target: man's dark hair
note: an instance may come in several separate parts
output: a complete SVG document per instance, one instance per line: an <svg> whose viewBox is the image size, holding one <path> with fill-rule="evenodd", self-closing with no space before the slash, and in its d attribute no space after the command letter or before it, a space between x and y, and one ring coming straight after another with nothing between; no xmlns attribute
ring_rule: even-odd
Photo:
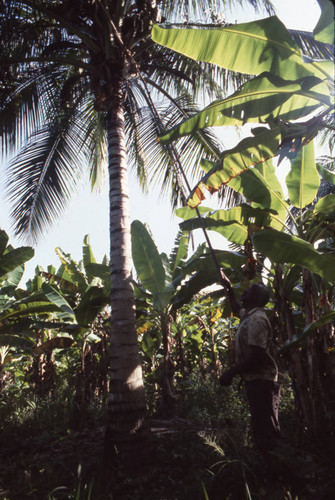
<svg viewBox="0 0 335 500"><path fill-rule="evenodd" d="M266 305L270 298L270 290L265 285L261 284L254 284L250 287L252 291L252 292L256 297L257 303L259 307L263 307Z"/></svg>

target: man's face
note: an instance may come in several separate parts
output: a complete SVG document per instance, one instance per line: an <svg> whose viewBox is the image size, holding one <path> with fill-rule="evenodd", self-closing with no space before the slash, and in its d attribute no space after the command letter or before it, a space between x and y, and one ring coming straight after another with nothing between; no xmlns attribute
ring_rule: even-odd
<svg viewBox="0 0 335 500"><path fill-rule="evenodd" d="M249 288L244 291L241 297L241 301L243 306L246 307L249 305L252 298L252 291L250 286Z"/></svg>

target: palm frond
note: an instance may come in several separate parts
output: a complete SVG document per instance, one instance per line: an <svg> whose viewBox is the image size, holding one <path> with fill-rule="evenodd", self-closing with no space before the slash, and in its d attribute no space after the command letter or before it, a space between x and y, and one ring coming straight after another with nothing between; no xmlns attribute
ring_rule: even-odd
<svg viewBox="0 0 335 500"><path fill-rule="evenodd" d="M203 131L195 136L185 137L176 142L175 146L160 144L157 140L158 135L162 133L165 128L169 128L197 111L192 97L184 91L178 98L174 98L161 89L161 97L159 103L155 100L155 106L148 97L145 90L138 82L134 81L132 88L142 93L142 101L147 102L140 108L132 109L132 119L128 120L126 129L128 133L128 148L129 158L134 166L140 151L142 155L141 160L146 165L145 176L151 184L160 182L163 194L170 192L174 207L178 204L179 198L186 194L186 187L180 178L180 173L176 163L179 157L185 171L192 181L198 175L200 158L204 156L208 158L218 159L220 147L214 134L209 131ZM155 97L159 97L159 87L150 82L155 92Z"/></svg>
<svg viewBox="0 0 335 500"><path fill-rule="evenodd" d="M186 23L190 19L200 19L204 20L204 18L210 22L217 21L217 13L225 12L227 8L231 9L233 5L243 4L242 0L180 0L177 2L172 2L168 0L161 0L160 5L162 10L162 14L172 21L183 19ZM271 0L247 0L250 5L256 10L254 11L265 10L270 15L274 14L274 9Z"/></svg>
<svg viewBox="0 0 335 500"><path fill-rule="evenodd" d="M92 190L99 190L107 179L107 165L108 159L106 135L106 127L105 118L103 113L98 113L94 108L93 101L90 95L88 94L86 99L81 101L81 105L78 110L78 119L77 126L80 127L81 133L83 137L83 152L88 162L88 173Z"/></svg>
<svg viewBox="0 0 335 500"><path fill-rule="evenodd" d="M147 171L146 167L147 163L146 157L147 157L141 137L141 125L143 118L143 114L142 109L145 104L142 98L142 93L137 92L138 88L136 85L130 85L128 91L128 97L124 103L125 111L125 129L127 140L127 156L136 172L137 177L144 192L147 192L148 187L147 182Z"/></svg>
<svg viewBox="0 0 335 500"><path fill-rule="evenodd" d="M14 150L21 142L41 121L40 110L38 106L38 99L36 82L32 81L20 86L12 86L8 85L6 89L0 88L0 144L3 157L5 157Z"/></svg>
<svg viewBox="0 0 335 500"><path fill-rule="evenodd" d="M294 30L290 29L289 32L294 41L296 42L302 52L302 54L312 59L323 59L330 60L334 61L334 46L317 41L314 37L313 33L302 31Z"/></svg>
<svg viewBox="0 0 335 500"><path fill-rule="evenodd" d="M224 94L232 89L236 89L249 78L239 73L228 71L216 65L203 62L196 61L183 55L161 46L153 44L147 48L148 53L148 57L141 59L141 70L150 80L154 81L161 87L171 92L171 88L175 88L175 94L178 95L182 89L193 93L195 101L199 99L203 101L223 98Z"/></svg>
<svg viewBox="0 0 335 500"><path fill-rule="evenodd" d="M36 131L19 153L10 163L8 167L8 173L7 192L13 208L12 217L15 221L15 233L20 236L26 235L30 241L35 241L59 216L63 211L69 199L71 192L78 186L77 181L81 173L82 165L81 156L82 144L78 127L66 116L61 120L52 123L48 122L40 130Z"/></svg>

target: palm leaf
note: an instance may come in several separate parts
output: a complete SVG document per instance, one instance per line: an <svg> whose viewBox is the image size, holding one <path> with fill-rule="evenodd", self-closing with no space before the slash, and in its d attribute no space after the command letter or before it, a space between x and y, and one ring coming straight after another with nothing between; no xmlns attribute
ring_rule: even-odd
<svg viewBox="0 0 335 500"><path fill-rule="evenodd" d="M176 3L169 0L163 0L161 3L162 13L171 20L175 19L179 19L182 17L188 20L188 18L203 19L205 14L209 21L213 22L213 16L215 20L215 12L219 12L225 9L227 5L226 1L218 0L212 0L208 1L200 0L180 0ZM274 9L271 1L267 0L248 0L248 3L257 11L260 9L264 10L269 14L274 14Z"/></svg>
<svg viewBox="0 0 335 500"><path fill-rule="evenodd" d="M303 31L294 30L290 29L289 32L291 36L296 43L300 48L303 54L307 56L312 59L324 59L334 61L334 47L330 44L321 42L315 39L312 33Z"/></svg>
<svg viewBox="0 0 335 500"><path fill-rule="evenodd" d="M13 206L12 216L17 221L15 226L16 234L25 234L35 241L43 232L44 228L50 226L54 220L64 209L72 191L76 187L78 177L81 173L80 152L82 146L80 132L75 124L65 115L60 121L47 124L32 136L30 140L10 163L8 169L8 188L9 198Z"/></svg>

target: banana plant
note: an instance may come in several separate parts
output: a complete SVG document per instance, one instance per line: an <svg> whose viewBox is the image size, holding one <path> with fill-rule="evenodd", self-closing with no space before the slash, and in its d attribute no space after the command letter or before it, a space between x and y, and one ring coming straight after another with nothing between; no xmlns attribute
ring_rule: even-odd
<svg viewBox="0 0 335 500"><path fill-rule="evenodd" d="M61 265L55 273L46 273L38 271L42 279L41 290L49 301L59 309L58 318L66 322L61 328L71 334L72 344L80 352L80 367L78 373L78 385L76 389L76 397L81 408L92 399L92 392L89 386L89 379L92 374L88 373L92 368L92 362L95 358L93 351L98 347L104 351L100 353L105 365L100 367L107 376L107 358L105 337L107 329L100 329L96 327L96 321L104 311L109 302L109 280L95 275L94 270L102 271L108 268L105 257L101 264L96 262L89 240L86 234L83 244L83 259L77 263L70 256L57 247L56 252L61 261ZM39 347L39 353L52 348L53 344L48 340Z"/></svg>
<svg viewBox="0 0 335 500"><path fill-rule="evenodd" d="M176 323L177 311L183 306L191 301L196 294L208 286L215 284L218 280L217 270L211 255L202 244L192 256L188 259L189 235L187 231L181 232L177 236L174 250L169 257L164 253L160 254L148 229L139 221L133 221L131 227L133 260L139 282L135 284L135 295L137 299L137 308L139 312L141 304L151 303L154 314L149 318L147 312L139 326L138 333L142 334L142 350L148 358L152 358L162 342L163 347L162 386L162 404L166 412L172 414L175 410L175 399L173 386L174 370L173 363L171 359L171 326ZM238 272L244 262L244 256L235 252L221 251L216 251L217 258L221 266L225 267L228 275L232 276L234 272ZM142 305L142 310L147 308Z"/></svg>
<svg viewBox="0 0 335 500"><path fill-rule="evenodd" d="M57 253L61 261L61 265L57 271L53 266L48 266L47 273L41 267L37 266L34 279L27 281L26 290L17 289L13 298L4 305L0 313L0 345L8 345L14 348L20 347L33 355L35 366L44 363L47 357L52 364L52 352L56 349L72 348L80 350L80 362L81 382L85 377L85 359L90 356L92 345L105 341L94 333L96 319L108 303L109 285L108 280L95 275L93 271L98 270L101 274L107 267L105 258L102 264L96 263L87 235L83 245L83 260L77 264L70 256L58 248ZM83 402L85 389L83 382L77 392L81 394L79 399ZM107 356L103 354L103 358L107 360ZM40 371L39 366L35 370Z"/></svg>
<svg viewBox="0 0 335 500"><path fill-rule="evenodd" d="M9 238L6 232L0 229L0 309L14 293L22 278L24 271L24 263L31 259L34 255L34 251L33 248L25 246L14 249L9 243Z"/></svg>
<svg viewBox="0 0 335 500"><path fill-rule="evenodd" d="M325 118L333 115L333 77L334 65L330 59L317 60L304 56L286 28L277 16L252 22L209 29L200 28L153 26L152 38L158 43L197 60L209 62L225 68L254 76L232 95L211 104L202 111L187 119L159 138L161 142L168 143L181 137L212 126L228 126L252 123L259 125L252 129L252 136L244 139L233 148L222 153L220 161L212 164L208 161L202 161L205 173L190 194L187 204L192 208L199 205L205 197L204 187L211 193L217 191L223 186L228 186L242 194L248 202L232 209L213 212L203 207L203 219L207 228L218 231L235 244L243 244L251 230L257 249L270 258L276 256L279 262L288 262L306 267L331 283L335 277L334 255L316 250L314 246L317 240L331 234L332 224L323 220L325 205L332 206L333 199L330 194L325 202L320 201L312 213L303 214L304 208L314 200L321 180L315 162L313 138L322 127L327 126ZM332 19L326 13L331 9L329 0L320 0L321 16L314 31L315 38L319 44L334 44L334 33ZM279 160L287 156L291 164L291 169L286 179L288 194L287 201L276 177L271 159L279 154ZM181 227L188 230L199 227L200 223L192 214L192 210L183 207L176 213L187 220ZM289 202L299 210L300 223L296 223L289 207ZM271 244L275 233L278 244ZM286 221L287 215L291 221L291 226ZM279 235L271 230L285 232Z"/></svg>
<svg viewBox="0 0 335 500"><path fill-rule="evenodd" d="M272 17L252 22L207 29L181 27L174 28L155 25L152 31L152 37L157 43L200 61L206 61L227 69L255 76L248 81L232 95L212 103L203 110L182 122L159 138L162 143L167 143L206 128L216 126L242 126L247 123L261 124L253 130L253 136L244 139L232 149L221 153L220 160L210 167L189 195L188 204L193 207L198 206L205 197L205 188L211 193L225 186L232 180L254 165L262 163L279 154L281 158L286 156L294 160L298 155L307 157L312 164L310 151L305 151L309 143L321 128L327 125L326 119L333 116L334 75L334 65L332 60L315 60L302 54L289 32L277 17ZM329 0L320 0L322 14L314 32L315 37L319 44L334 44L334 39L332 17L325 14L330 5ZM292 176L300 175L305 158L300 158L292 162ZM329 50L330 59L333 51Z"/></svg>
<svg viewBox="0 0 335 500"><path fill-rule="evenodd" d="M329 429L324 409L334 397L334 381L325 382L325 369L320 360L329 365L322 353L325 346L329 349L329 357L334 356L330 308L334 299L335 269L334 236L335 194L316 199L321 176L333 177L316 167L313 140L319 131L329 127L334 115L334 67L333 60L334 28L331 1L319 0L321 16L314 30L315 40L324 47L323 54L329 54L328 59L315 59L303 55L286 28L275 16L250 23L219 27L213 30L157 26L153 26L152 37L158 43L195 59L254 76L230 96L212 103L203 110L165 133L158 139L165 144L208 127L255 124L251 136L244 139L231 149L222 153L219 161L214 164L203 161L204 174L190 194L187 207L178 210L178 214L186 220L180 227L188 231L201 225L192 212L205 198L205 189L212 193L229 186L244 196L247 202L229 210L213 211L201 206L203 223L208 228L219 232L234 244L242 245L247 236L251 236L256 250L271 260L270 278L273 282L282 324L286 325L290 345L303 347L300 352L294 351L291 356L292 375L304 423L314 430ZM286 157L290 162L290 171L286 177L287 197L275 177L272 159L279 156L279 163ZM293 322L294 295L299 294L305 315L305 328ZM301 332L296 336L297 327Z"/></svg>

